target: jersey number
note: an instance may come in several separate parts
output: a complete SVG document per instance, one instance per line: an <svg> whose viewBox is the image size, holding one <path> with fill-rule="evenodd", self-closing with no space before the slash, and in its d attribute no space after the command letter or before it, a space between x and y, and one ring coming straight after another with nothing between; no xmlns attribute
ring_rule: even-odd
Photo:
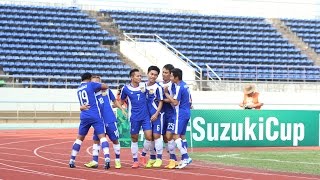
<svg viewBox="0 0 320 180"><path fill-rule="evenodd" d="M86 91L84 90L80 91L79 90L78 95L80 100L80 104L82 105L89 104L89 99Z"/></svg>
<svg viewBox="0 0 320 180"><path fill-rule="evenodd" d="M101 96L98 100L100 104L104 104L104 101L102 97Z"/></svg>
<svg viewBox="0 0 320 180"><path fill-rule="evenodd" d="M138 102L140 98L140 94L137 94L138 100Z"/></svg>
<svg viewBox="0 0 320 180"><path fill-rule="evenodd" d="M168 125L167 129L174 130L174 125L175 127L174 123L168 123Z"/></svg>

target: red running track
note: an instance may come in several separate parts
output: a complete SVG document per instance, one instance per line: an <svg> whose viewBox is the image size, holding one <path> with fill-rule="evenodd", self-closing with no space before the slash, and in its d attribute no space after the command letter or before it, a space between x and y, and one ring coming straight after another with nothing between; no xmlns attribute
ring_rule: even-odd
<svg viewBox="0 0 320 180"><path fill-rule="evenodd" d="M77 180L110 178L111 179L142 180L142 179L163 180L175 179L184 180L193 180L198 177L202 180L213 179L245 180L254 179L264 180L269 179L280 179L278 180L290 179L313 180L318 179L320 180L320 176L307 175L303 174L286 173L282 173L245 168L217 165L219 164L208 164L198 161L194 162L184 169L178 170L170 170L161 168L157 169L131 169L131 165L132 161L130 149L121 149L121 155L122 169L116 169L112 168L105 171L101 165L98 169L90 169L83 167L84 163L91 160L90 149L92 142L90 141L91 137L85 140L77 157L76 163L77 167L73 169L68 167L68 162L72 144L77 133L77 129L46 129L40 130L0 130L0 180L10 180L21 179L25 180L44 179L48 179L52 180L59 179L72 179ZM197 151L224 150L221 148L212 148L210 149L193 149ZM164 152L164 164L167 164L167 156ZM110 151L111 158L114 158L112 148ZM103 161L101 154L101 162Z"/></svg>

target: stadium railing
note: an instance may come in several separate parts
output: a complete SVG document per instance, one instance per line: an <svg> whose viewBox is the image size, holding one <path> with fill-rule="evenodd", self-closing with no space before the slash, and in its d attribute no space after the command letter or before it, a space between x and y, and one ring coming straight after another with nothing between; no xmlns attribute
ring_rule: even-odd
<svg viewBox="0 0 320 180"><path fill-rule="evenodd" d="M63 88L67 89L76 88L79 86L80 81L80 77L68 76L56 76L26 75L0 75L0 79L0 83L4 86L1 87L25 88ZM108 84L110 88L115 89L121 84L125 81L129 82L129 78L106 77L102 77L102 81ZM2 82L3 80L4 84Z"/></svg>
<svg viewBox="0 0 320 180"><path fill-rule="evenodd" d="M217 83L213 83L212 79L194 80L185 80L190 86L194 87L191 91L234 91L241 92L245 84L251 83L255 83L258 87L259 91L268 92L320 92L320 82L312 82L302 81L298 82L294 81L277 81L272 79L263 81L255 80L240 79L234 80L227 80L223 79ZM3 80L4 84L1 88L48 88L71 89L76 89L79 85L80 81L80 77L46 76L22 76L4 75L0 75L0 80ZM111 89L118 89L119 85L123 85L123 82L129 83L130 79L118 78L117 79L116 75L113 77L103 77L101 81L108 84ZM147 78L143 76L143 81L147 81ZM202 89L200 89L199 84L203 85ZM60 81L60 84L56 83ZM161 76L158 78L161 79Z"/></svg>

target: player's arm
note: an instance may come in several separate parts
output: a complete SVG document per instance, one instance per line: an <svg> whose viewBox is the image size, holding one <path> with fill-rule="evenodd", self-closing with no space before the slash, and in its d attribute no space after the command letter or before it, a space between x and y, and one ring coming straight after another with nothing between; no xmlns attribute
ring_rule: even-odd
<svg viewBox="0 0 320 180"><path fill-rule="evenodd" d="M80 106L80 111L87 110L91 107L90 106L89 104L85 104L85 105Z"/></svg>
<svg viewBox="0 0 320 180"><path fill-rule="evenodd" d="M170 101L167 103L170 103L174 105L175 106L177 106L179 104L179 100L178 102L177 97L175 98L170 96L168 89L168 87L165 87L164 90L165 94L164 92L166 98ZM181 90L177 88L177 93L182 93L179 91Z"/></svg>
<svg viewBox="0 0 320 180"><path fill-rule="evenodd" d="M104 83L101 83L101 90L105 90L108 89L108 85Z"/></svg>
<svg viewBox="0 0 320 180"><path fill-rule="evenodd" d="M164 97L163 102L166 103L171 103L170 99L166 98L165 91L169 92L168 91L168 87L166 84L164 87L164 95L163 93Z"/></svg>
<svg viewBox="0 0 320 180"><path fill-rule="evenodd" d="M163 102L164 98L163 94L163 90L161 86L159 86L158 89L157 94L157 98L160 100L158 106L157 111L158 115L160 113L163 106Z"/></svg>
<svg viewBox="0 0 320 180"><path fill-rule="evenodd" d="M179 102L178 100L173 98L174 97L171 97L169 93L164 94L166 95L166 97L171 101L169 102L175 106L176 106L180 103Z"/></svg>
<svg viewBox="0 0 320 180"><path fill-rule="evenodd" d="M125 86L121 89L120 100L120 105L122 106L125 102L127 98L127 94L126 91Z"/></svg>
<svg viewBox="0 0 320 180"><path fill-rule="evenodd" d="M127 116L126 115L126 114L125 110L116 98L113 93L109 88L108 91L108 92L110 100L113 102L113 106L118 108L122 110L123 115Z"/></svg>
<svg viewBox="0 0 320 180"><path fill-rule="evenodd" d="M158 101L159 99L159 103L156 111L154 115L151 116L151 120L154 121L157 119L160 113L163 106L163 92L161 87L160 86L157 90L156 94L157 96Z"/></svg>
<svg viewBox="0 0 320 180"><path fill-rule="evenodd" d="M125 108L123 108L119 101L115 100L113 102L115 106L116 107L120 109L121 109L123 115L126 116L127 116L127 114L125 110Z"/></svg>
<svg viewBox="0 0 320 180"><path fill-rule="evenodd" d="M101 90L105 90L108 89L108 85L104 83L103 83L89 82L91 83L93 88L95 92L97 92Z"/></svg>
<svg viewBox="0 0 320 180"><path fill-rule="evenodd" d="M161 101L163 100L159 101L158 107L156 112L154 112L156 113L151 116L151 121L153 121L157 120L158 117L161 111L163 105L163 101Z"/></svg>

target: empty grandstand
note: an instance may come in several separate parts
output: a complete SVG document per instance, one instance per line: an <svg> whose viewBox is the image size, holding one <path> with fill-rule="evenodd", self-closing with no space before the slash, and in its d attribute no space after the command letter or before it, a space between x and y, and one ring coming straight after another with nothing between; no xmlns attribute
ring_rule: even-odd
<svg viewBox="0 0 320 180"><path fill-rule="evenodd" d="M122 32L156 34L167 42L203 69L203 77L208 76L207 65L223 80L260 81L320 81L320 68L314 64L314 59L310 59L285 38L269 23L264 18L232 16L213 16L185 13L172 13L118 10L101 10L102 14L106 17L111 17L117 25L114 29L119 28ZM109 79L110 86L114 88L128 79L127 74L129 68L117 53L111 51L102 44L117 45L120 39L109 33L99 25L97 20L75 7L28 6L0 4L0 44L1 60L0 64L4 73L13 77L25 87L42 87L73 88L78 85L78 75L86 71L99 74ZM318 21L286 19L284 21L288 27L300 37L312 48L319 52L319 47L316 33L319 29Z"/></svg>
<svg viewBox="0 0 320 180"><path fill-rule="evenodd" d="M285 23L292 31L298 33L296 34L304 40L302 41L304 41L310 45L310 47L314 48L317 53L319 53L320 51L320 39L319 41L320 34L319 36L320 29L319 20L315 20L299 19L284 19Z"/></svg>
<svg viewBox="0 0 320 180"><path fill-rule="evenodd" d="M306 55L301 53L294 45L288 42L270 23L266 22L264 18L225 16L212 16L196 14L192 14L172 13L113 10L103 10L104 16L111 16L120 29L129 33L143 33L156 34L168 42L186 56L205 70L207 63L223 80L254 80L307 81L316 81L320 80L320 68L314 65L313 59L308 59ZM315 24L314 28L318 27Z"/></svg>
<svg viewBox="0 0 320 180"><path fill-rule="evenodd" d="M79 78L79 74L88 71L113 79L108 81L111 87L115 88L123 78L122 84L127 78L127 73L129 66L125 65L119 58L117 54L102 46L104 44L111 44L116 43L117 39L101 28L97 23L96 19L90 18L78 8L72 7L68 8L60 7L38 6L0 5L0 54L0 64L5 74L12 75L22 83L24 87L39 87L74 88L78 86Z"/></svg>

